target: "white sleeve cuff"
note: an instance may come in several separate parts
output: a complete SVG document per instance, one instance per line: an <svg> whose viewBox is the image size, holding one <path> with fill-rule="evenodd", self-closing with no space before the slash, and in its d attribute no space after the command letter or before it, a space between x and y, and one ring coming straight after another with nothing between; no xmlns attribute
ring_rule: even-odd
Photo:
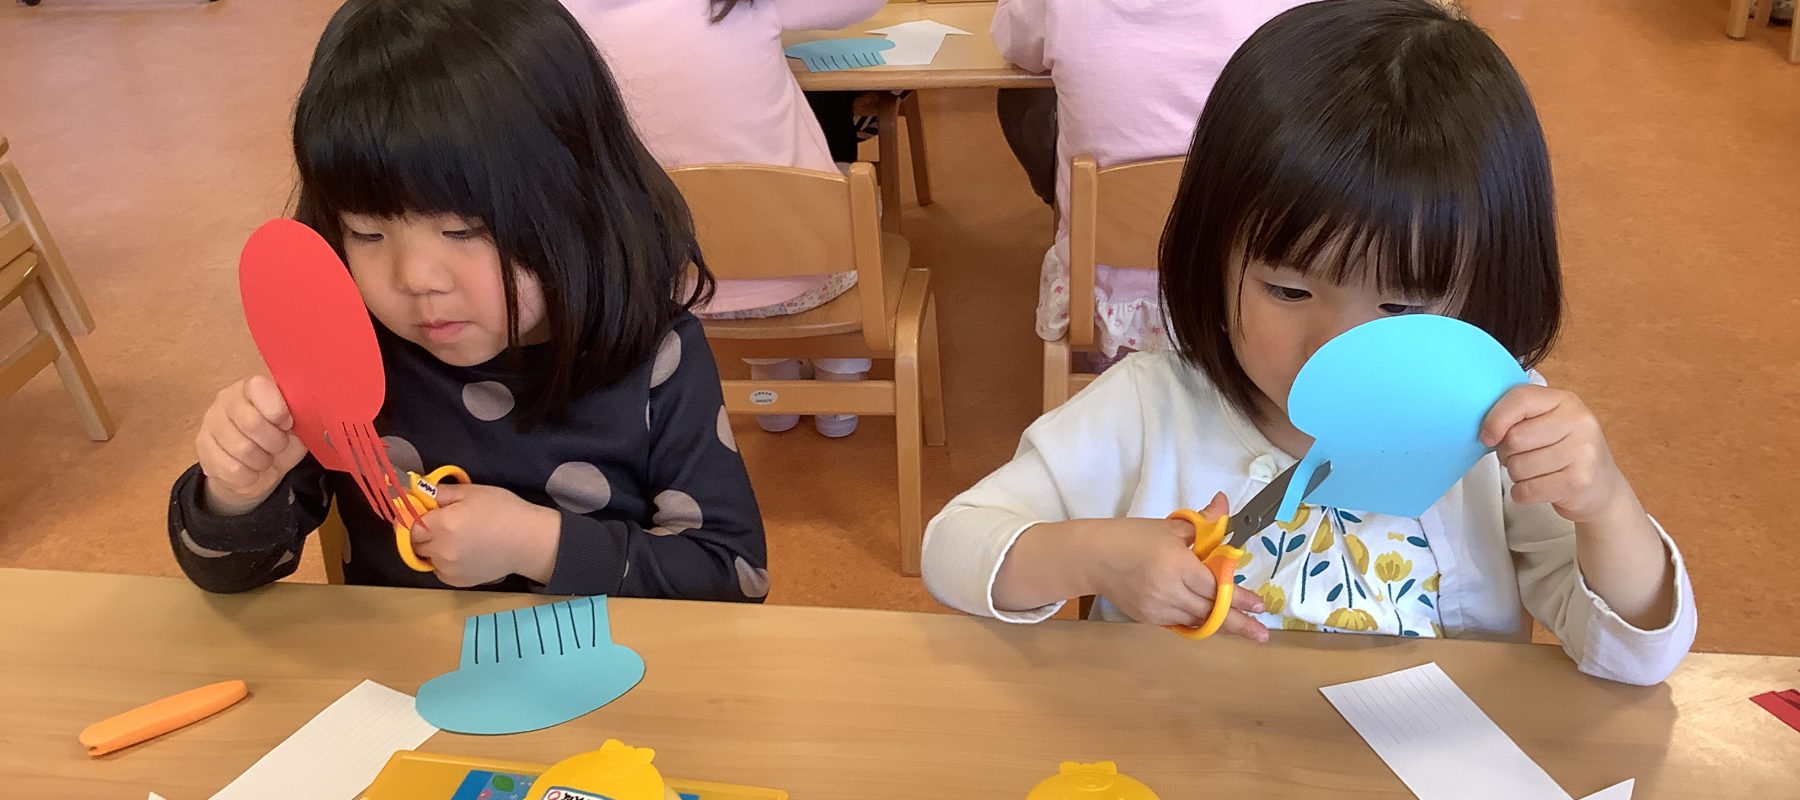
<svg viewBox="0 0 1800 800"><path fill-rule="evenodd" d="M994 586L1000 569L1004 562L1005 557L1019 537L1028 529L1042 523L1038 520L1021 525L999 542L999 558L994 559L985 581L984 597L988 614L1002 621L1023 624L1042 622L1052 617L1066 604L1066 600L1024 611L1004 611L997 608L993 599Z"/></svg>
<svg viewBox="0 0 1800 800"><path fill-rule="evenodd" d="M1671 564L1674 594L1670 619L1666 624L1650 630L1639 628L1624 620L1588 584L1577 568L1578 586L1588 605L1578 660L1583 672L1612 680L1643 685L1658 684L1668 677L1690 649L1696 632L1697 614L1693 604L1691 583L1680 551L1666 531L1652 517L1651 522L1664 546Z"/></svg>

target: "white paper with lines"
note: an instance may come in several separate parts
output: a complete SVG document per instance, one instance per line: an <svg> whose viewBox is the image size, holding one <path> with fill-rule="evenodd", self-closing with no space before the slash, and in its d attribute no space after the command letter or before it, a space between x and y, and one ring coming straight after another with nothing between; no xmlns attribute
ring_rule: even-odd
<svg viewBox="0 0 1800 800"><path fill-rule="evenodd" d="M334 702L257 762L215 796L212 800L257 800L294 796L298 787L304 787L304 796L324 800L350 800L367 788L395 750L415 749L439 730L417 715L412 696L366 680Z"/></svg>
<svg viewBox="0 0 1800 800"><path fill-rule="evenodd" d="M1434 662L1373 678L1321 688L1322 693L1420 800L1454 799L1459 800L1571 800L1567 794L1498 727Z"/></svg>

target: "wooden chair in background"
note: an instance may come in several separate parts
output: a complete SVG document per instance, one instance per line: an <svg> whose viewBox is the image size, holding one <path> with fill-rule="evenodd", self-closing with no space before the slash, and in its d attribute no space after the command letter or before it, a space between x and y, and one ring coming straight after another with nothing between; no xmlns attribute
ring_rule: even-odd
<svg viewBox="0 0 1800 800"><path fill-rule="evenodd" d="M1774 0L1765 0L1759 3L1754 0L1733 0L1729 5L1726 32L1731 39L1744 39L1748 32L1748 27L1756 10L1761 10L1765 22ZM1793 24L1791 28L1787 55L1789 62L1800 63L1800 24Z"/></svg>
<svg viewBox="0 0 1800 800"><path fill-rule="evenodd" d="M60 251L50 233L27 189L19 171L8 156L9 144L4 136L0 136L0 205L10 222L21 224L31 237L42 267L41 276L45 287L58 309L65 325L75 334L83 335L93 332L94 321L88 306L79 292Z"/></svg>
<svg viewBox="0 0 1800 800"><path fill-rule="evenodd" d="M48 289L47 263L33 236L33 232L22 219L15 218L0 226L0 308L21 301L35 328L33 337L0 362L0 398L10 397L47 366L54 365L73 400L89 437L96 441L107 441L114 435L115 426L69 330Z"/></svg>
<svg viewBox="0 0 1800 800"><path fill-rule="evenodd" d="M907 147L916 198L920 207L932 205L932 198L923 120L916 89L897 94L890 91L870 92L857 99L858 115L870 112L877 118L879 130L874 140L877 178L882 203L881 224L884 232L902 233L902 183L904 179L901 151L902 129ZM919 2L919 0L892 0L896 2Z"/></svg>
<svg viewBox="0 0 1800 800"><path fill-rule="evenodd" d="M945 439L936 314L927 270L911 267L908 243L899 235L883 232L877 216L874 171L867 163L857 163L846 176L797 169L754 165L712 165L681 168L669 171L690 207L709 268L720 278L770 278L857 271L858 286L822 306L800 314L760 319L704 321L707 336L720 358L874 358L894 361L894 379L850 382L723 380L726 411L735 414L855 414L895 416L897 440L900 563L903 574L918 575L924 519L921 479L922 444L941 445Z"/></svg>
<svg viewBox="0 0 1800 800"><path fill-rule="evenodd" d="M1063 339L1044 343L1044 411L1053 410L1094 380L1095 376L1075 370L1074 354L1096 351L1095 282L1098 263L1120 268L1156 270L1161 236L1172 206L1185 159L1180 157L1130 163L1100 169L1091 156L1078 156L1071 161L1069 208L1069 289L1070 321Z"/></svg>

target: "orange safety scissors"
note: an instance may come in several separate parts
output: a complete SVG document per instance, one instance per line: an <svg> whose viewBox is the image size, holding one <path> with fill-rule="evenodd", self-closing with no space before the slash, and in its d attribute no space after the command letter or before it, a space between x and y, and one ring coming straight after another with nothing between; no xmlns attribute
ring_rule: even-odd
<svg viewBox="0 0 1800 800"><path fill-rule="evenodd" d="M1199 627L1166 626L1170 630L1190 639L1201 640L1213 635L1222 625L1231 607L1238 561L1246 554L1244 548L1252 537L1272 524L1297 467L1297 462L1254 496L1237 514L1210 519L1200 512L1185 509L1173 512L1168 518L1190 522L1195 528L1194 554L1201 559L1214 578L1217 586L1213 606L1207 617ZM1301 499L1318 487L1331 470L1329 462L1319 465L1310 479Z"/></svg>
<svg viewBox="0 0 1800 800"><path fill-rule="evenodd" d="M469 475L461 467L445 465L423 476L408 470L403 487L389 487L389 499L398 513L394 527L398 552L403 562L415 571L424 572L435 571L429 562L418 557L411 546L410 531L412 523L428 512L439 509L437 486L447 480L467 484L471 482Z"/></svg>

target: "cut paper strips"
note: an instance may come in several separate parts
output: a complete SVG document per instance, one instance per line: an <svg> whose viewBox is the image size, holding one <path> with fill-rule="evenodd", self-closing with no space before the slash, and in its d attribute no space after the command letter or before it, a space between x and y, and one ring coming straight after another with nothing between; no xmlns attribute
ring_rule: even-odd
<svg viewBox="0 0 1800 800"><path fill-rule="evenodd" d="M215 795L212 800L254 800L296 796L296 792L322 800L349 800L356 797L372 782L395 751L415 749L438 731L415 712L412 697L367 679L335 701Z"/></svg>
<svg viewBox="0 0 1800 800"><path fill-rule="evenodd" d="M887 65L906 66L928 65L933 62L947 35L969 35L969 32L931 20L918 20L869 31L869 33L885 36L894 43L894 48L883 55Z"/></svg>
<svg viewBox="0 0 1800 800"><path fill-rule="evenodd" d="M1415 796L1423 800L1569 800L1569 796L1433 662L1413 668L1363 680L1323 687L1320 691ZM1585 798L1589 800L1629 800L1634 781L1626 781Z"/></svg>
<svg viewBox="0 0 1800 800"><path fill-rule="evenodd" d="M645 662L633 649L612 642L605 596L578 598L553 604L466 618L459 669L427 681L418 691L418 713L439 728L465 734L510 734L540 729L567 722L606 705L634 687L645 676Z"/></svg>
<svg viewBox="0 0 1800 800"><path fill-rule="evenodd" d="M894 48L896 44L891 40L868 38L848 38L812 41L787 47L783 52L788 57L800 59L811 72L825 72L877 66L887 63L882 52Z"/></svg>
<svg viewBox="0 0 1800 800"><path fill-rule="evenodd" d="M1752 702L1766 710L1778 719L1796 730L1800 732L1800 691L1788 690L1767 692L1750 698Z"/></svg>
<svg viewBox="0 0 1800 800"><path fill-rule="evenodd" d="M1316 440L1301 460L1276 519L1292 520L1312 472L1322 463L1331 463L1330 476L1305 498L1312 504L1418 518L1490 450L1478 440L1480 425L1497 401L1509 390L1528 381L1526 373L1507 350L1484 331L1460 320L1435 315L1407 315L1376 320L1353 328L1325 344L1302 366L1289 393L1288 415L1295 426Z"/></svg>
<svg viewBox="0 0 1800 800"><path fill-rule="evenodd" d="M245 318L253 338L293 417L292 431L324 468L353 474L372 511L391 522L397 521L387 491L399 481L372 424L385 400L386 376L371 317L349 272L333 248L311 228L291 219L274 219L260 226L248 240L240 256L239 283Z"/></svg>

